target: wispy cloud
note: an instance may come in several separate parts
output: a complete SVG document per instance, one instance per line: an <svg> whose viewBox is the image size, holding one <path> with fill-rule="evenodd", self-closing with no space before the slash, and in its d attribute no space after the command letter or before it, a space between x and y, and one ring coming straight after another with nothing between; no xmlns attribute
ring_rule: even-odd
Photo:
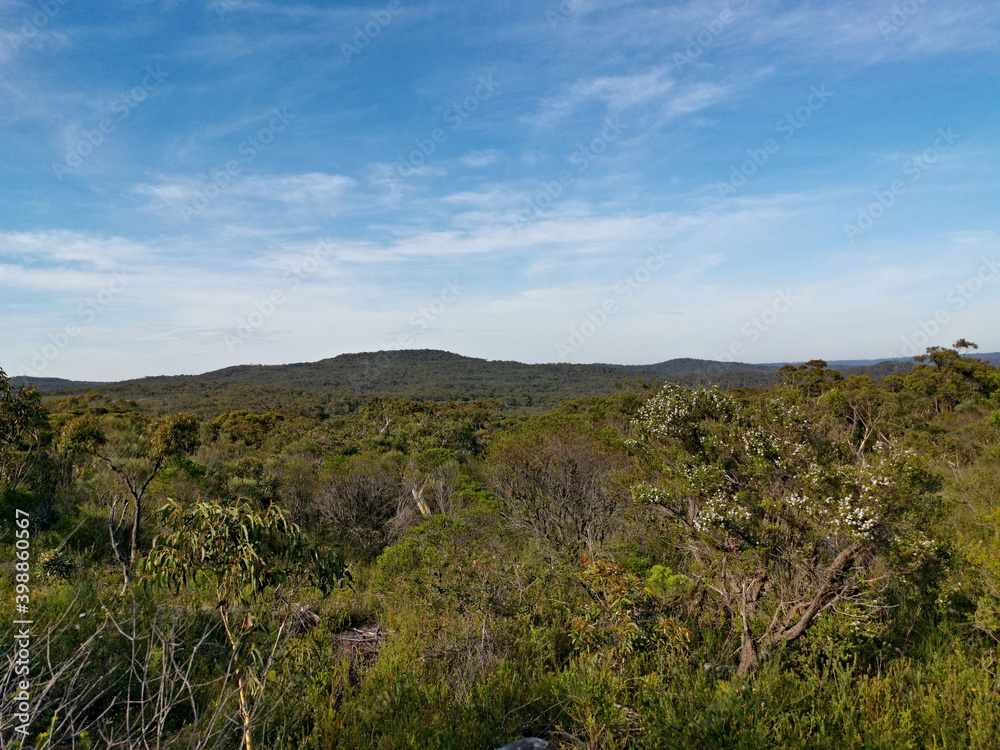
<svg viewBox="0 0 1000 750"><path fill-rule="evenodd" d="M563 92L542 101L537 113L527 118L528 122L541 126L552 126L574 113L577 109L587 104L598 102L603 104L608 111L619 112L636 105L658 102L675 87L675 82L667 76L666 69L657 69L630 76L606 76L576 81Z"/></svg>
<svg viewBox="0 0 1000 750"><path fill-rule="evenodd" d="M487 166L494 163L499 159L501 155L499 151L494 149L488 149L481 151L475 151L465 154L462 158L462 162L467 166L475 168Z"/></svg>
<svg viewBox="0 0 1000 750"><path fill-rule="evenodd" d="M413 310L455 279L469 288L418 344L496 358L555 360L554 343L625 281L654 246L673 256L579 352L575 361L647 362L675 356L709 356L730 345L744 322L784 288L802 298L747 358L876 356L922 314L923 306L990 248L1000 230L993 200L997 187L993 70L1000 64L1000 6L987 0L959 4L712 0L675 3L473 4L449 0L388 11L388 0L359 5L267 1L72 0L29 37L9 41L39 4L23 0L0 6L0 136L0 275L5 356L23 362L119 269L134 269L134 279L49 367L48 374L119 376L208 369L244 361L307 360L396 341ZM157 65L170 75L61 182L52 171L101 121ZM219 343L260 300L286 289L286 278L299 279L286 301L234 352ZM997 311L995 297L984 292L953 318L974 338ZM894 195L891 210L873 206L915 157L929 167ZM877 224L852 246L843 234L861 211L882 212ZM938 128L951 128L962 137L944 153L928 153ZM819 110L807 104L815 86L834 92ZM718 190L735 172L746 179L732 195ZM322 240L323 253L309 274L297 274ZM289 127L267 133L278 110ZM474 93L488 74L490 97ZM332 321L317 335L314 320Z"/></svg>
<svg viewBox="0 0 1000 750"><path fill-rule="evenodd" d="M135 193L149 199L147 209L165 214L169 217L188 223L205 219L220 220L230 223L237 219L257 224L254 217L279 220L283 223L297 221L306 216L318 214L323 217L334 217L344 209L351 191L358 183L348 176L317 173L278 176L228 174L221 172L199 177L163 176L156 182L134 186Z"/></svg>
<svg viewBox="0 0 1000 750"><path fill-rule="evenodd" d="M9 264L16 264L26 268L37 268L41 270L66 267L83 270L101 272L118 268L124 263L142 263L148 256L148 251L142 243L119 237L107 237L64 230L49 230L38 232L0 232L0 256Z"/></svg>

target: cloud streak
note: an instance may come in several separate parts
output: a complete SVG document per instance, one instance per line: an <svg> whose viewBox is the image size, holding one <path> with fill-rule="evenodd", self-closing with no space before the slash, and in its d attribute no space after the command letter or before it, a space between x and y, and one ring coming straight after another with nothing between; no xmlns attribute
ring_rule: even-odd
<svg viewBox="0 0 1000 750"><path fill-rule="evenodd" d="M1000 234L995 208L998 151L993 113L1000 8L993 2L891 4L698 0L673 4L579 3L550 23L545 5L444 3L388 11L388 0L357 6L225 0L205 4L72 1L17 48L0 32L0 164L0 273L4 368L11 371L72 322L82 331L47 364L47 374L108 379L165 372L195 372L242 362L309 360L396 343L412 312L455 279L465 290L420 336L419 345L502 359L554 361L554 343L567 338L658 247L672 258L573 353L574 361L651 362L675 356L711 356L742 340L741 328L787 288L800 298L747 352L755 360L880 356L941 305L935 300L979 267ZM948 128L961 135L853 245L842 229ZM168 74L81 163L58 180L51 171L157 66ZM951 325L987 349L996 349L996 296L983 292L953 315ZM93 320L80 324L78 310L124 270L131 278ZM37 4L7 3L0 28L13 34ZM261 323L232 351L223 339L256 309ZM820 108L807 105L816 89L833 92ZM298 272L319 246L323 257L309 273ZM266 316L257 308L279 292L283 300ZM739 188L720 191L735 169L742 170ZM360 48L345 60L343 42Z"/></svg>

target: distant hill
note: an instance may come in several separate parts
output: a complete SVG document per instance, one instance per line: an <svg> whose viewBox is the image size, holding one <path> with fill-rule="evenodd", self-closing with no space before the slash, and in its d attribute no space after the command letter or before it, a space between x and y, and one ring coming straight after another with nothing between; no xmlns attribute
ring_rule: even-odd
<svg viewBox="0 0 1000 750"><path fill-rule="evenodd" d="M907 372L914 362L912 357L899 357L886 360L878 359L828 360L828 366L842 372L846 369L861 367L871 367L877 365L890 363L906 366ZM1000 352L981 354L973 351L963 355L972 358L980 359L994 366L1000 365ZM770 366L779 367L786 363L771 363L760 366ZM803 362L791 362L790 364L799 365Z"/></svg>
<svg viewBox="0 0 1000 750"><path fill-rule="evenodd" d="M724 362L708 360L685 358L677 358L650 365L633 365L619 366L625 369L638 370L648 370L668 374L676 374L710 372L750 372L773 373L782 365L775 365L765 364L761 365L736 362Z"/></svg>
<svg viewBox="0 0 1000 750"><path fill-rule="evenodd" d="M619 366L563 364L530 365L517 362L477 359L437 350L407 350L346 354L316 362L269 366L255 365L236 366L198 375L149 377L113 383L98 384L39 379L35 382L48 398L95 390L111 397L132 399L149 408L161 411L188 410L203 413L240 409L259 411L281 407L323 412L348 410L375 394L443 402L495 399L514 407L549 407L562 400L611 392L617 383L641 379L659 383L662 374L653 371L627 370Z"/></svg>
<svg viewBox="0 0 1000 750"><path fill-rule="evenodd" d="M25 384L30 383L34 385L41 391L49 391L86 388L86 387L106 385L104 383L85 381L75 381L59 378L15 376L10 378L11 382L15 387Z"/></svg>
<svg viewBox="0 0 1000 750"><path fill-rule="evenodd" d="M11 378L15 385L31 380L50 399L96 390L110 397L135 400L148 409L163 413L185 410L207 415L238 409L260 412L272 409L296 409L313 414L338 413L354 409L374 394L442 402L496 399L512 407L546 409L563 400L612 393L616 384L639 380L656 383L669 380L687 386L718 385L724 388L769 386L778 382L777 364L728 363L682 358L646 365L582 364L529 364L473 358L439 350L402 350L346 354L310 363L235 366L198 375L159 376L109 383L72 381L56 378ZM868 364L838 367L845 375L866 374L878 380L891 374L909 372L912 361L872 362ZM1000 362L1000 354L982 356Z"/></svg>

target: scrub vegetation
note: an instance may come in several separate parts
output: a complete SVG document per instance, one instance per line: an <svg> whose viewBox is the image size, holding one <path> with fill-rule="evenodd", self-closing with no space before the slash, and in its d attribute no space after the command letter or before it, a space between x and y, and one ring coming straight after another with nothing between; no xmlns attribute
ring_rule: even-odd
<svg viewBox="0 0 1000 750"><path fill-rule="evenodd" d="M530 411L496 398L423 400L357 388L335 408L294 404L236 408L224 382L205 383L195 413L154 408L110 390L42 400L40 392L0 376L0 493L3 509L0 593L10 603L18 594L16 573L26 568L32 620L28 735L18 732L16 660L5 660L0 685L3 746L45 748L494 748L522 736L544 737L555 748L996 748L1000 728L1000 369L964 353L976 345L960 339L953 348L931 348L912 366L880 379L837 371L821 360L771 371L772 386L722 388L639 381L580 398L555 400L561 381ZM2 643L13 643L13 615L0 623ZM462 383L438 381L441 393L458 393Z"/></svg>

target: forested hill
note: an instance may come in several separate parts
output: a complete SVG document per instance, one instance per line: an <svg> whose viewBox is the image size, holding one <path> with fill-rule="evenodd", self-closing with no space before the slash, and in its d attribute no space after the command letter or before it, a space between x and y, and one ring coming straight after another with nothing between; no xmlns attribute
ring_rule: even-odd
<svg viewBox="0 0 1000 750"><path fill-rule="evenodd" d="M777 365L758 365L691 359L675 359L644 366L605 364L529 364L473 358L438 350L406 350L347 354L310 363L235 366L198 375L160 376L108 383L80 382L51 378L31 379L49 398L96 390L110 397L135 400L148 409L162 413L184 410L206 415L237 409L256 411L293 408L313 413L344 413L375 394L445 402L496 399L511 407L544 409L566 399L607 394L619 383L641 380L654 383L667 380L690 386L719 384L722 388L770 386L778 382ZM910 370L910 363L894 361L872 365L840 368L843 374L868 374L877 379ZM12 378L15 385L30 379Z"/></svg>

